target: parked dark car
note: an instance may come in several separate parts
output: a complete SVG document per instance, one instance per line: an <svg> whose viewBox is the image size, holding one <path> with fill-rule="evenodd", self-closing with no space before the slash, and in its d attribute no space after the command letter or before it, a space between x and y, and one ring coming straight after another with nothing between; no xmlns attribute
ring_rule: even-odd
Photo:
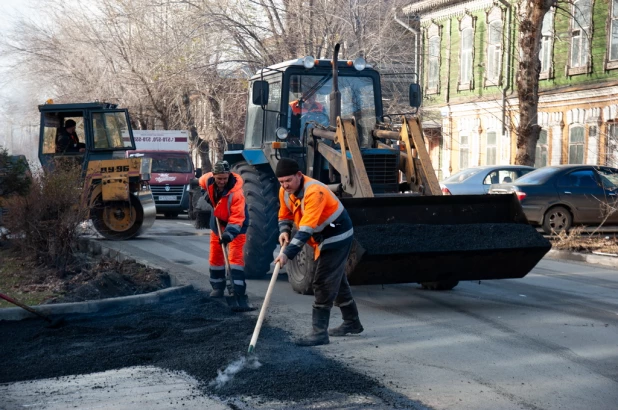
<svg viewBox="0 0 618 410"><path fill-rule="evenodd" d="M444 195L483 195L488 193L489 189L492 184L511 182L528 173L536 168L520 165L489 165L467 168L451 176L440 183L441 190Z"/></svg>
<svg viewBox="0 0 618 410"><path fill-rule="evenodd" d="M574 225L598 225L602 222L606 225L618 225L618 212L612 212L618 205L617 195L618 191L618 169L601 166L569 165L543 167L528 174L509 184L495 184L491 186L489 194L516 194L521 204L527 218L531 224L540 225L547 234L554 232L567 231Z"/></svg>

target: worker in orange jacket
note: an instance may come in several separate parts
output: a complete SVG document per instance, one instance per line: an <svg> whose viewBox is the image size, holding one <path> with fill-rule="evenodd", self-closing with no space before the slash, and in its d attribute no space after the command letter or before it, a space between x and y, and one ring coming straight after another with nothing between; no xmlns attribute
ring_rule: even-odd
<svg viewBox="0 0 618 410"><path fill-rule="evenodd" d="M210 269L210 281L212 288L211 297L223 297L225 288L225 262L222 250L221 243L228 246L228 254L235 295L242 296L246 294L246 285L244 271L244 261L243 250L246 240L246 233L248 225L248 213L244 195L242 189L243 181L239 174L230 172L230 166L227 161L218 161L213 168L213 172L203 175L199 180L200 187L206 191L206 200L213 208L210 221L210 255L209 259ZM220 241L215 218L218 218L223 230Z"/></svg>
<svg viewBox="0 0 618 410"><path fill-rule="evenodd" d="M345 267L353 239L353 229L351 219L340 201L328 187L320 182L302 174L296 161L283 157L277 164L276 175L281 185L279 194L280 208L278 216L280 233L279 241L282 246L287 245L281 254L274 260L283 266L297 255L306 243L314 248L317 264L312 285L315 297L312 313L312 331L295 342L300 346L309 346L329 344L329 336L341 336L360 333L364 330L359 320L357 307L352 295L345 271ZM334 304L340 307L344 323L336 328L328 329L331 308ZM296 233L290 242L290 236L293 225L296 229Z"/></svg>
<svg viewBox="0 0 618 410"><path fill-rule="evenodd" d="M293 115L298 115L305 114L310 112L323 113L325 112L324 107L321 103L317 102L315 98L316 97L315 93L308 96L305 101L301 98L293 101L289 103L290 107L292 111Z"/></svg>

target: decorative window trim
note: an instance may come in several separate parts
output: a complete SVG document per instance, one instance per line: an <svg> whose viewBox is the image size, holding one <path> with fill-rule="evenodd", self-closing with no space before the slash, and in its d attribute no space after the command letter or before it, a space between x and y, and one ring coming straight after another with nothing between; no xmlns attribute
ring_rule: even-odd
<svg viewBox="0 0 618 410"><path fill-rule="evenodd" d="M583 27L575 26L575 10L576 4L573 2L571 9L571 16L569 26L569 43L568 56L565 75L570 76L592 73L592 56L591 52L592 40L592 36L594 32L594 15L593 11L594 5L594 0L590 0L590 25L587 27ZM573 32L580 29L582 38L582 44L586 41L588 42L587 53L587 60L585 66L575 67L571 67L573 44ZM583 38L584 33L586 33L586 39Z"/></svg>
<svg viewBox="0 0 618 410"><path fill-rule="evenodd" d="M484 73L484 87L499 86L503 83L503 74L505 50L505 10L495 5L486 11L486 21L487 31L486 38L485 61L486 61ZM498 76L494 78L489 78L487 77L490 58L490 48L493 44L490 43L491 31L491 24L499 21L501 25L500 41L499 45L500 47L499 66L497 69Z"/></svg>
<svg viewBox="0 0 618 410"><path fill-rule="evenodd" d="M612 21L616 19L616 24L618 24L618 17L615 19L612 18L613 12L614 0L609 0L609 11L608 16L606 22L607 43L605 59L604 64L604 69L607 70L618 69L618 58L611 60Z"/></svg>
<svg viewBox="0 0 618 410"><path fill-rule="evenodd" d="M471 29L472 33L471 61L470 66L470 77L469 82L463 83L461 82L462 78L461 77L462 72L460 68L458 78L457 91L465 91L474 89L474 74L475 40L476 23L477 17L472 16L467 10L462 17L457 20L459 20L460 48L459 52L460 62L462 59L462 48L463 38L462 34L464 30Z"/></svg>
<svg viewBox="0 0 618 410"><path fill-rule="evenodd" d="M436 95L440 93L440 82L441 56L442 54L440 49L437 59L438 71L437 75L437 79L435 87L429 87L429 76L430 72L429 65L431 61L431 58L427 58L426 63L426 71L427 75L425 79L425 95ZM437 37L441 46L442 35L442 27L434 22L426 28L425 33L426 42L429 52L430 48L429 43L432 38Z"/></svg>
<svg viewBox="0 0 618 410"><path fill-rule="evenodd" d="M545 80L554 78L555 71L555 67L553 59L555 28L555 21L556 11L554 7L553 7L547 12L546 16L551 13L551 27L549 27L548 34L549 42L548 40L549 56L549 66L547 70L539 73L539 80ZM543 40L544 36L542 30L541 37L541 44L543 44ZM541 62L544 55L540 55Z"/></svg>

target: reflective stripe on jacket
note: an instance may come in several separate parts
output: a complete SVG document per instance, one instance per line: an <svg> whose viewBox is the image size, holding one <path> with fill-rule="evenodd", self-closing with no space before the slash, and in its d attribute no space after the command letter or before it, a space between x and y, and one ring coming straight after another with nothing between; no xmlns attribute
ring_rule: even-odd
<svg viewBox="0 0 618 410"><path fill-rule="evenodd" d="M218 195L218 201L215 200L215 193L216 187L214 175L210 172L200 177L199 182L200 186L206 191L206 199L213 207L210 220L210 228L215 235L219 235L214 217L218 218L221 224L225 226L224 231L228 232L234 237L242 233L246 233L249 221L248 212L242 187L243 183L241 176L235 173L230 173L229 179L222 193Z"/></svg>
<svg viewBox="0 0 618 410"><path fill-rule="evenodd" d="M306 242L315 249L316 260L321 249L336 248L343 246L346 242L352 240L353 232L352 224L347 212L335 194L324 184L304 175L299 191L295 194L289 194L281 187L279 192L280 208L278 216L280 232L291 232L292 226L296 226L297 232L284 252L289 259L293 259Z"/></svg>

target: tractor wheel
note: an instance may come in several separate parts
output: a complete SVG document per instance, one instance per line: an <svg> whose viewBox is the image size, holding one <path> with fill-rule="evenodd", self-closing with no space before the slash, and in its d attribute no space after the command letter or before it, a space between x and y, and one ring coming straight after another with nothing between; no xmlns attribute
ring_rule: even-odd
<svg viewBox="0 0 618 410"><path fill-rule="evenodd" d="M313 290L312 285L315 273L316 263L314 259L314 249L309 245L305 244L303 248L293 260L288 261L286 267L289 281L293 290L298 293L305 295L313 295ZM295 232L292 232L291 238L293 238Z"/></svg>
<svg viewBox="0 0 618 410"><path fill-rule="evenodd" d="M426 282L421 283L421 285L423 289L432 290L451 290L458 285L459 281L455 280L442 280L444 281Z"/></svg>
<svg viewBox="0 0 618 410"><path fill-rule="evenodd" d="M273 260L273 253L277 244L278 236L278 211L279 207L278 190L278 183L271 169L266 167L255 167L244 161L233 164L232 170L243 178L243 188L249 215L249 224L246 236L246 242L244 250L245 274L246 278L256 279L264 277L270 271L270 265Z"/></svg>
<svg viewBox="0 0 618 410"><path fill-rule="evenodd" d="M115 240L126 240L138 235L144 221L143 209L139 199L135 195L129 195L130 201L113 201L103 202L101 194L97 197L91 210L91 217L94 228L103 236L108 239Z"/></svg>

